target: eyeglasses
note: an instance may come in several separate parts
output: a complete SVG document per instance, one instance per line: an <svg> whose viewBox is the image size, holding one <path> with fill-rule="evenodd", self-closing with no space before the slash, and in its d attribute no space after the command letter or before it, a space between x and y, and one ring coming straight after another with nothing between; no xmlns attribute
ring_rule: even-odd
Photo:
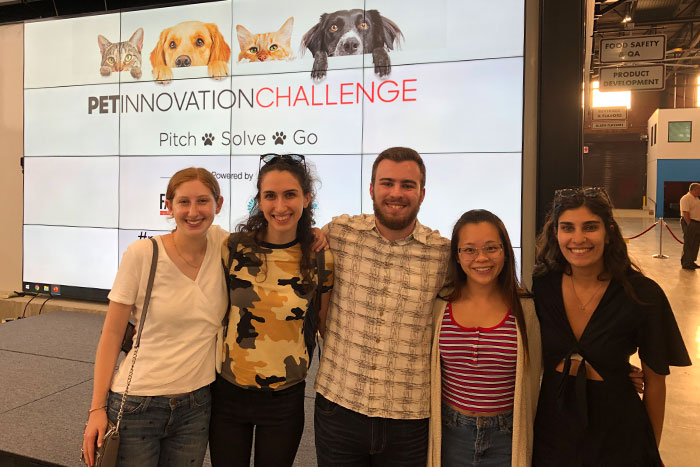
<svg viewBox="0 0 700 467"><path fill-rule="evenodd" d="M463 259L474 259L479 256L479 252L481 252L486 256L490 258L494 258L499 256L503 250L503 244L490 244L480 248L472 247L463 247L457 249L458 255Z"/></svg>
<svg viewBox="0 0 700 467"><path fill-rule="evenodd" d="M259 172L264 162L267 166L268 165L277 163L281 161L285 161L292 164L303 164L306 170L305 156L300 154L282 154L268 153L260 156Z"/></svg>
<svg viewBox="0 0 700 467"><path fill-rule="evenodd" d="M554 202L556 203L566 198L572 198L578 196L582 196L588 198L601 198L610 203L610 199L606 190L601 187L579 187L575 188L568 188L556 190L554 194Z"/></svg>

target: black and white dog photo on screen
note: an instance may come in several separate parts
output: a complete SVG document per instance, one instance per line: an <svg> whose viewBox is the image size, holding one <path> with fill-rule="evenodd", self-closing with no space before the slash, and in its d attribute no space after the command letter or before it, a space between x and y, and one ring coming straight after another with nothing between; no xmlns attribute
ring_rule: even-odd
<svg viewBox="0 0 700 467"><path fill-rule="evenodd" d="M397 24L382 15L376 10L351 9L322 14L318 23L311 28L303 37L301 43L301 54L307 49L315 56L311 76L314 80L319 81L325 78L328 66L328 57L349 55L372 54L376 74L380 77L385 77L391 73L391 64L388 51L399 47L404 37Z"/></svg>

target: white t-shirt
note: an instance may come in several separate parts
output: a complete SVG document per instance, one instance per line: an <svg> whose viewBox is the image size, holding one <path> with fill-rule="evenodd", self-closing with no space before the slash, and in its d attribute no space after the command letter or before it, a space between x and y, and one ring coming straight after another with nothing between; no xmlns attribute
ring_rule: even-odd
<svg viewBox="0 0 700 467"><path fill-rule="evenodd" d="M680 200L680 206L681 214L685 211L689 211L691 220L700 221L700 199L692 194L693 193L687 192Z"/></svg>
<svg viewBox="0 0 700 467"><path fill-rule="evenodd" d="M159 249L159 255L155 278L129 394L147 396L186 393L211 383L215 377L216 337L227 308L226 286L221 260L221 246L229 234L218 226L212 226L207 233L207 250L197 278L193 281L182 273L172 261L164 249L161 237L156 237ZM128 305L135 304L132 318L137 328L141 316L152 258L152 245L149 239L142 239L131 244L124 254L112 290L107 297L112 301ZM132 359L132 350L121 363L112 383L111 390L120 394L124 391Z"/></svg>

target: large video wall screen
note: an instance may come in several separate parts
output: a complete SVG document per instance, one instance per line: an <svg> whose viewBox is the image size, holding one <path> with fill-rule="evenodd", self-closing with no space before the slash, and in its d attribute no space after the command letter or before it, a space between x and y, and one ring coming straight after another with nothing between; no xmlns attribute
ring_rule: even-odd
<svg viewBox="0 0 700 467"><path fill-rule="evenodd" d="M342 213L373 212L369 191L372 162L378 153L390 146L409 146L423 154L427 168L426 196L418 220L448 236L460 213L476 207L493 210L505 221L519 255L521 222L524 0L503 0L478 9L461 0L435 0L429 4L416 0L308 0L300 3L275 0L235 0L25 23L25 174L24 281L101 290L109 290L123 251L134 240L169 231L175 226L164 210L164 193L169 177L182 167L205 166L221 183L225 206L215 222L230 231L247 216L255 188L260 153L304 153L318 175L317 220L320 226Z"/></svg>

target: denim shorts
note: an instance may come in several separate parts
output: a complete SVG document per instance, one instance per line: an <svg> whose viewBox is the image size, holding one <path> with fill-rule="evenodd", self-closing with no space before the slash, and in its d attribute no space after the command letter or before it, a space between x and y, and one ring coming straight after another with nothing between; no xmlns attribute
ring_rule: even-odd
<svg viewBox="0 0 700 467"><path fill-rule="evenodd" d="M192 392L172 398L160 396L127 396L124 406L124 411L119 430L120 442L117 466L123 467L128 466L140 467L159 466L201 466L205 455L208 439L208 432L211 410L211 396L209 386L205 386ZM121 401L122 395L110 391L108 401L108 415L111 422L116 423Z"/></svg>
<svg viewBox="0 0 700 467"><path fill-rule="evenodd" d="M512 448L513 416L512 412L499 415L484 417L473 417L462 414L443 402L441 410L442 424L442 466L481 466L485 467L494 466L511 466Z"/></svg>

